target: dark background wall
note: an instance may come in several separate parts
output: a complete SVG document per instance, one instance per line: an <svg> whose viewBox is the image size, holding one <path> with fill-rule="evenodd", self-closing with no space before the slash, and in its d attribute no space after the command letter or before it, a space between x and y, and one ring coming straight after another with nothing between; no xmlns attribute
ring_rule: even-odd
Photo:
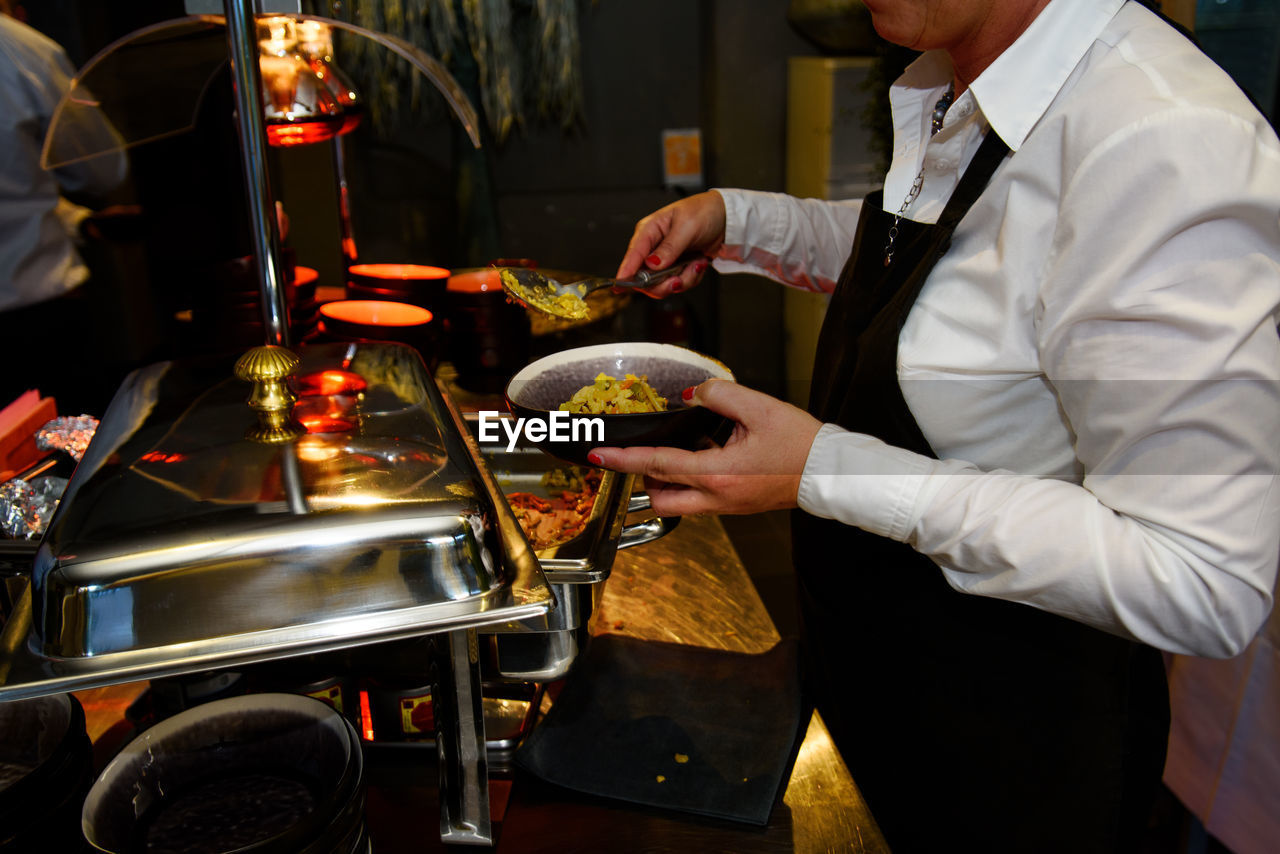
<svg viewBox="0 0 1280 854"><path fill-rule="evenodd" d="M612 0L606 3L582 3L580 20L585 104L582 125L567 132L554 125L524 126L499 145L489 140L487 156L498 228L491 254L477 253L460 229L452 179L460 154L448 117L382 134L366 129L352 136L349 161L357 237L362 259L435 263L454 267L483 264L495 257L534 259L546 267L610 274L616 267L639 218L688 192L663 186L660 140L663 128L701 128L706 184L781 191L784 185L786 57L816 52L786 24L787 0ZM689 331L688 343L723 357L747 384L777 393L782 383L781 293L776 284L751 276L709 277L704 286L662 305L639 299L626 317L625 334L647 337L679 311ZM335 259L333 224L320 217L300 218L300 211L326 212L325 187L305 186L324 171L327 152L301 149L282 153L287 179L283 193L295 221L292 242L306 262L318 267Z"/></svg>
<svg viewBox="0 0 1280 854"><path fill-rule="evenodd" d="M786 24L787 0L613 0L580 3L584 116L568 133L555 124L528 123L500 144L488 139L480 160L460 148L456 124L439 104L429 102L391 128L367 125L344 139L360 259L430 263L456 267L488 263L494 257L533 257L545 266L595 273L612 273L639 218L689 191L663 187L660 140L663 129L696 127L702 131L706 185L783 190L787 56L816 52ZM703 287L662 304L639 298L627 313L621 334L647 337L677 314L687 343L720 355L747 383L775 393L781 390L781 297L777 285L752 277L708 278ZM211 228L225 241L225 220L243 216L232 170L212 162L225 130L200 127L195 138L135 149L136 171L151 184L138 194L162 219L154 232L165 236L150 287L168 299L174 259L208 254ZM340 284L332 150L323 145L276 152L272 181L292 220L289 242L301 263L321 269L323 283ZM66 46L75 64L82 63L113 39L144 25L183 14L182 0L149 0L107 4L86 0L42 0L27 3L30 21ZM473 169L482 169L470 203L489 213L493 232L476 241L475 212L459 210L457 176L463 164ZM226 151L221 163L234 163L235 151ZM172 206L163 199L188 198Z"/></svg>

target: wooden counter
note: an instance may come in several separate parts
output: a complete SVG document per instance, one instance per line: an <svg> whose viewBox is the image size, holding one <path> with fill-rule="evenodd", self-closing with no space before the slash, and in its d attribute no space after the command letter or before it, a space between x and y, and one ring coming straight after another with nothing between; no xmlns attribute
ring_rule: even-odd
<svg viewBox="0 0 1280 854"><path fill-rule="evenodd" d="M817 712L811 718L780 807L775 808L770 824L763 829L575 797L563 792L526 792L515 786L502 826L498 851L595 852L605 847L612 852L850 852L876 854L889 850ZM592 634L615 633L632 637L750 653L765 652L781 639L718 518L686 517L675 531L655 543L619 553L591 626Z"/></svg>

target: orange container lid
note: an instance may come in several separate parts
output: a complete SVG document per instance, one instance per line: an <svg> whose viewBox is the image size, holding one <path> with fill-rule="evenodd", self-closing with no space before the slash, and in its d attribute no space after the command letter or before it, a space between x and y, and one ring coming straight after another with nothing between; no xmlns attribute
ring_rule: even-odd
<svg viewBox="0 0 1280 854"><path fill-rule="evenodd" d="M423 308L405 303L377 300L345 300L326 303L319 310L323 316L337 321L368 326L403 327L422 325L430 322L433 316L431 312Z"/></svg>
<svg viewBox="0 0 1280 854"><path fill-rule="evenodd" d="M500 271L496 269L485 269L471 272L452 275L449 279L447 286L447 291L462 293L502 292Z"/></svg>
<svg viewBox="0 0 1280 854"><path fill-rule="evenodd" d="M348 272L352 275L383 279L406 280L414 279L431 280L448 278L451 272L447 269L433 266L411 264L379 264L357 264L348 268Z"/></svg>

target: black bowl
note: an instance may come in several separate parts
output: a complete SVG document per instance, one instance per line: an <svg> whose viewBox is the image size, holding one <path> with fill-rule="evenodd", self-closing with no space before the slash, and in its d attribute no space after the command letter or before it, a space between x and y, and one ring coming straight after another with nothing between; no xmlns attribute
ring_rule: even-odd
<svg viewBox="0 0 1280 854"><path fill-rule="evenodd" d="M730 419L699 406L685 406L680 393L710 378L735 379L731 371L717 360L685 348L667 344L632 342L588 346L562 351L537 360L516 373L506 387L507 406L515 417L526 419L525 424L540 422L548 426L545 437L523 433L531 443L561 460L588 466L587 453L595 447L660 446L694 450L726 440L733 427ZM669 402L667 411L602 415L559 412L558 407L581 388L592 383L599 372L621 379L627 373L647 376L649 384ZM499 441L505 443L508 437L503 429L498 430Z"/></svg>
<svg viewBox="0 0 1280 854"><path fill-rule="evenodd" d="M420 306L439 314L444 310L445 293L450 271L441 267L411 264L355 264L348 269L348 296L353 299L390 299Z"/></svg>
<svg viewBox="0 0 1280 854"><path fill-rule="evenodd" d="M392 341L416 347L426 355L431 352L435 337L436 323L432 312L421 307L399 302L375 300L342 300L322 304L319 309L320 320L329 336L339 340L364 341Z"/></svg>
<svg viewBox="0 0 1280 854"><path fill-rule="evenodd" d="M251 854L349 854L363 833L365 784L360 740L352 725L330 706L309 697L271 693L219 699L188 709L141 733L107 765L87 795L80 818L84 837L99 852L139 851L144 840L162 850Z"/></svg>
<svg viewBox="0 0 1280 854"><path fill-rule="evenodd" d="M71 694L64 694L0 703L0 852L79 850L80 837L78 822L82 803L93 780L92 746L87 735L82 707Z"/></svg>

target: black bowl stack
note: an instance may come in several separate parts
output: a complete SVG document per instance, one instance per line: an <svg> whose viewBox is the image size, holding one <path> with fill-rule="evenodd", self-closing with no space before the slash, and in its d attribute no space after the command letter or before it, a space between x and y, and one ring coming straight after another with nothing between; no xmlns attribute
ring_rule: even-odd
<svg viewBox="0 0 1280 854"><path fill-rule="evenodd" d="M262 312L261 291L253 258L245 256L220 265L195 271L191 285L190 306L192 335L189 344L197 352L218 352L259 345L266 340ZM290 339L294 342L301 342L315 335L319 319L319 304L316 298L316 274L314 270L295 265L291 251L285 250L283 268L285 301L288 310Z"/></svg>
<svg viewBox="0 0 1280 854"><path fill-rule="evenodd" d="M82 804L93 779L92 747L86 731L83 709L73 695L63 694L45 697L0 703L0 852L79 851L81 837L79 818Z"/></svg>

